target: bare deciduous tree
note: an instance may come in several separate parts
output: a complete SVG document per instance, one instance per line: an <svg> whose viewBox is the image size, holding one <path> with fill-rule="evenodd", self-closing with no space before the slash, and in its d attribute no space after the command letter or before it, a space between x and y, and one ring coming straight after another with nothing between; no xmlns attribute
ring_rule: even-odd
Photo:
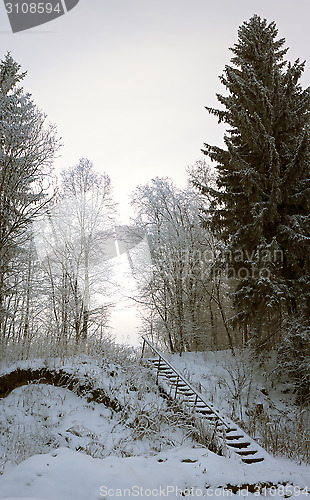
<svg viewBox="0 0 310 500"><path fill-rule="evenodd" d="M53 306L52 310L53 321L57 327L58 335L64 340L73 334L77 342L88 339L90 325L96 325L101 328L98 324L98 318L106 317L107 309L107 304L97 304L95 296L107 294L106 288L109 280L108 247L108 242L113 231L115 205L112 199L110 178L106 174L100 175L94 171L92 163L86 159L81 159L77 165L64 171L62 175L62 193L59 200L49 208L41 225L41 235L45 232L44 239L40 242L43 247L43 265L48 278L49 288Z"/></svg>

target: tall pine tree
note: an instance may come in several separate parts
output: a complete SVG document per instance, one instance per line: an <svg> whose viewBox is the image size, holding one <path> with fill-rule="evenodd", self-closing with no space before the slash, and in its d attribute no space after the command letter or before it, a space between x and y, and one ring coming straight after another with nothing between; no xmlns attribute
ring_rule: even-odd
<svg viewBox="0 0 310 500"><path fill-rule="evenodd" d="M261 341L264 328L269 318L295 314L310 316L310 158L309 120L310 96L309 88L303 90L299 82L305 66L298 59L293 65L283 59L288 49L284 48L285 40L277 38L278 32L274 22L269 23L255 14L249 21L243 23L238 32L238 41L231 50L233 54L231 65L227 65L220 79L229 95L216 95L222 109L205 108L228 126L224 138L226 149L205 144L204 153L215 162L218 174L217 189L209 191L213 198L211 205L211 226L223 241L224 255L231 276L235 278L234 302L236 309L236 322L255 331Z"/></svg>
<svg viewBox="0 0 310 500"><path fill-rule="evenodd" d="M21 254L24 243L29 237L29 230L34 219L50 198L47 194L48 182L45 182L49 174L54 155L59 146L59 141L56 136L54 126L45 124L45 116L35 105L29 93L25 93L19 85L27 73L20 73L20 66L8 53L0 63L0 342L7 336L6 319L11 316L10 305L14 302L11 298L12 284L12 277L20 273L18 258Z"/></svg>

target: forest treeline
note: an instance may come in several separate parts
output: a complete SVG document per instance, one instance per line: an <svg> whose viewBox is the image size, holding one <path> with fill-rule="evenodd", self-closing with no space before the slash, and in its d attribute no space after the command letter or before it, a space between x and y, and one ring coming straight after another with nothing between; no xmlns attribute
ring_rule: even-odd
<svg viewBox="0 0 310 500"><path fill-rule="evenodd" d="M220 78L226 93L217 96L220 109L206 108L218 121L225 123L224 148L205 144L203 150L204 156L188 168L188 187L180 190L170 179L156 178L136 188L130 199L135 212L131 233L146 234L150 260L147 269L140 265L136 270L137 292L134 299L143 319L143 330L172 351L181 353L187 350L217 349L250 346L258 350L276 348L283 368L293 377L302 394L309 394L310 334L310 146L309 132L310 90L302 88L300 81L306 64L298 60L292 63L286 60L285 39L279 39L276 25L255 15L239 27L237 43L231 49L232 57ZM110 245L115 233L117 211L108 174L98 173L86 157L63 171L59 180L53 172L53 160L61 145L57 132L21 86L25 74L9 52L0 64L0 138L1 142L0 175L0 342L3 347L21 345L25 353L34 344L50 342L62 349L104 336L111 312L110 287L113 276L109 255L114 256Z"/></svg>

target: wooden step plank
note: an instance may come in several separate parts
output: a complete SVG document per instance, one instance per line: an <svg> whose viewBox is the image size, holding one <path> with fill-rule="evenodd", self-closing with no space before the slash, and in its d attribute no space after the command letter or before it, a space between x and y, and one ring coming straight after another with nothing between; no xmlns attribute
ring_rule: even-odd
<svg viewBox="0 0 310 500"><path fill-rule="evenodd" d="M248 456L257 454L258 451L256 450L237 450L236 453L241 456Z"/></svg>
<svg viewBox="0 0 310 500"><path fill-rule="evenodd" d="M245 442L241 442L231 443L232 442L227 443L227 446L238 449L247 448L245 447L251 446L249 445L252 443L248 442L243 441Z"/></svg>
<svg viewBox="0 0 310 500"><path fill-rule="evenodd" d="M153 369L155 369L162 373L169 375L173 375L174 373L173 371L168 368L162 367L156 367Z"/></svg>
<svg viewBox="0 0 310 500"><path fill-rule="evenodd" d="M207 420L211 422L219 422L218 417L215 415L210 415L206 414L208 415L201 415L201 419L202 418L205 420Z"/></svg>
<svg viewBox="0 0 310 500"><path fill-rule="evenodd" d="M245 457L241 459L243 460L242 461L247 464L248 464L256 463L264 461L264 458L262 457L257 457L249 458Z"/></svg>
<svg viewBox="0 0 310 500"><path fill-rule="evenodd" d="M238 434L234 435L230 434L231 435L227 435L226 438L226 439L230 441L231 440L238 440L236 439L244 438L244 435Z"/></svg>

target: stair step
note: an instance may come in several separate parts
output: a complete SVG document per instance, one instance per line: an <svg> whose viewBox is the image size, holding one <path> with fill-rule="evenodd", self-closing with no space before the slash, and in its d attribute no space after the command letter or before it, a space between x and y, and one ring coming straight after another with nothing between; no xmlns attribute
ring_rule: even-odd
<svg viewBox="0 0 310 500"><path fill-rule="evenodd" d="M255 455L257 452L257 450L237 450L236 453L241 456L246 456Z"/></svg>
<svg viewBox="0 0 310 500"><path fill-rule="evenodd" d="M196 396L195 393L194 393L191 398L190 400L189 398L189 402L192 403L192 404L195 409L198 408L203 408L206 406L204 405L199 405L199 407L196 403L195 405L196 400Z"/></svg>
<svg viewBox="0 0 310 500"><path fill-rule="evenodd" d="M153 368L163 372L172 373L170 374L174 373L173 370L172 370L168 367L161 364L158 369L158 363L153 363Z"/></svg>
<svg viewBox="0 0 310 500"><path fill-rule="evenodd" d="M200 409L196 409L196 413L205 414L210 414L214 415L213 411L206 408L202 408Z"/></svg>
<svg viewBox="0 0 310 500"><path fill-rule="evenodd" d="M244 437L244 435L239 434L233 435L229 434L231 435L226 436L226 439L230 441L231 440L236 440Z"/></svg>
<svg viewBox="0 0 310 500"><path fill-rule="evenodd" d="M202 418L212 420L218 420L218 419L217 415L216 415L212 413L213 414L209 413L211 414L200 414Z"/></svg>
<svg viewBox="0 0 310 500"><path fill-rule="evenodd" d="M157 369L159 365L159 371L160 370L168 370L173 373L174 373L172 369L168 366L166 365L162 362L159 364L158 361L154 361L153 364Z"/></svg>
<svg viewBox="0 0 310 500"><path fill-rule="evenodd" d="M158 368L158 366L153 367L158 370L163 373L167 374L171 374L171 375L175 373L171 370L171 369L167 367L161 366Z"/></svg>
<svg viewBox="0 0 310 500"><path fill-rule="evenodd" d="M251 443L249 442L241 442L237 443L238 442L234 443L227 443L228 446L234 448L240 449L248 447Z"/></svg>
<svg viewBox="0 0 310 500"><path fill-rule="evenodd" d="M262 457L257 457L249 458L245 457L241 459L243 460L242 461L247 464L257 463L260 462L261 462L265 459Z"/></svg>

